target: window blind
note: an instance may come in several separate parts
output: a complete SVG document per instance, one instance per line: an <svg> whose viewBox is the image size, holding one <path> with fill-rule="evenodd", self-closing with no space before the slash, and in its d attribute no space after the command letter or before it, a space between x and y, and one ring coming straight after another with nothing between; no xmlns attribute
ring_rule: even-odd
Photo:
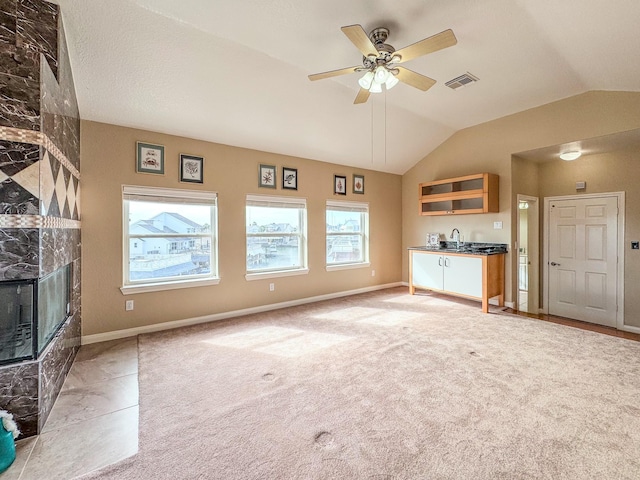
<svg viewBox="0 0 640 480"><path fill-rule="evenodd" d="M306 209L306 199L290 197L282 197L262 195L247 195L246 200L246 206L258 207L279 208Z"/></svg>
<svg viewBox="0 0 640 480"><path fill-rule="evenodd" d="M355 212L364 213L368 212L369 208L369 204L360 202L345 202L329 200L326 202L327 210L337 211L348 212Z"/></svg>

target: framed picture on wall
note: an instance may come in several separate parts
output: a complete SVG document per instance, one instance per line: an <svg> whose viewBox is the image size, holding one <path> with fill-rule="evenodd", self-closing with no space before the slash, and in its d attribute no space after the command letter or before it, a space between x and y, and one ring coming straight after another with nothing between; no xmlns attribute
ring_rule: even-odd
<svg viewBox="0 0 640 480"><path fill-rule="evenodd" d="M141 142L136 142L137 149L136 172L141 173L159 174L164 175L164 146Z"/></svg>
<svg viewBox="0 0 640 480"><path fill-rule="evenodd" d="M180 156L180 182L199 183L203 183L203 167L204 157L182 154Z"/></svg>
<svg viewBox="0 0 640 480"><path fill-rule="evenodd" d="M270 188L276 189L276 166L260 164L259 167L259 187Z"/></svg>
<svg viewBox="0 0 640 480"><path fill-rule="evenodd" d="M283 167L282 180L282 189L288 189L297 190L297 169L285 167Z"/></svg>
<svg viewBox="0 0 640 480"><path fill-rule="evenodd" d="M346 195L346 176L334 175L334 194L342 195Z"/></svg>
<svg viewBox="0 0 640 480"><path fill-rule="evenodd" d="M353 193L356 194L364 194L364 175L355 175L354 173L353 178Z"/></svg>

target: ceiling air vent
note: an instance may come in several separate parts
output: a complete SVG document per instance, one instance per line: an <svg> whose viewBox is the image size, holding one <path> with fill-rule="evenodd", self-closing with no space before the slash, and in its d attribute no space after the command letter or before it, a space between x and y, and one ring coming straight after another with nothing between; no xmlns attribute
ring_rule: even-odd
<svg viewBox="0 0 640 480"><path fill-rule="evenodd" d="M468 72L449 81L446 82L445 85L455 90L471 83L476 82L479 80L478 78Z"/></svg>

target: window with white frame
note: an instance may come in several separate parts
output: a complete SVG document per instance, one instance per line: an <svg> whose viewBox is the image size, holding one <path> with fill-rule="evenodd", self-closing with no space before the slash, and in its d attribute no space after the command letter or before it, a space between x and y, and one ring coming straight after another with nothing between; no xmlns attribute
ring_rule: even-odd
<svg viewBox="0 0 640 480"><path fill-rule="evenodd" d="M246 204L246 263L247 279L268 275L307 273L306 205L306 200L298 198L255 195L247 195Z"/></svg>
<svg viewBox="0 0 640 480"><path fill-rule="evenodd" d="M368 224L369 208L368 203L339 201L328 200L326 204L326 260L327 268L334 267L354 267L368 265L369 257L369 237Z"/></svg>
<svg viewBox="0 0 640 480"><path fill-rule="evenodd" d="M124 185L123 190L123 293L130 293L218 283L217 254L217 194L213 192L134 186Z"/></svg>

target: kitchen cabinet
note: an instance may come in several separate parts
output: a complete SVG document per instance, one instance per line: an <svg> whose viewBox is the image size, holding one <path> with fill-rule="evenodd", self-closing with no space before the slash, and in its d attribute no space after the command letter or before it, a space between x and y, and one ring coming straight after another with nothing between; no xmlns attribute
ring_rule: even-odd
<svg viewBox="0 0 640 480"><path fill-rule="evenodd" d="M504 306L504 254L482 255L449 252L445 253L436 250L410 249L409 254L409 280L410 294L414 295L417 288L435 291L482 301L482 311L488 313L489 298L498 297L499 306Z"/></svg>
<svg viewBox="0 0 640 480"><path fill-rule="evenodd" d="M419 215L452 215L497 212L499 211L499 176L491 173L483 173L429 182L419 184Z"/></svg>
<svg viewBox="0 0 640 480"><path fill-rule="evenodd" d="M444 259L442 255L414 255L411 262L412 268L412 283L426 289L437 290L444 290L444 277L443 273L444 263Z"/></svg>

